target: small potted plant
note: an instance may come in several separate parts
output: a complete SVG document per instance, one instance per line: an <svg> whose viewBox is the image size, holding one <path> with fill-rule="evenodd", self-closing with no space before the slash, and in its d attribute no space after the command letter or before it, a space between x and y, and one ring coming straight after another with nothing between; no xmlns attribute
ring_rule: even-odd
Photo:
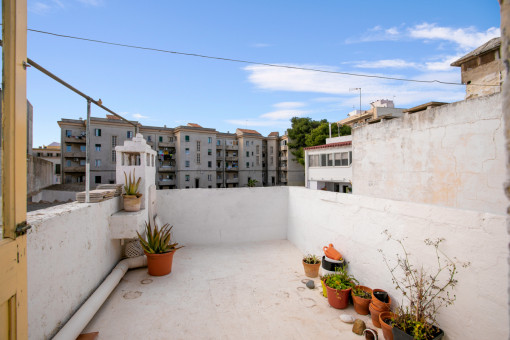
<svg viewBox="0 0 510 340"><path fill-rule="evenodd" d="M329 304L333 307L339 309L344 309L348 307L349 301L349 296L351 293L352 288L354 288L358 282L353 276L348 274L345 268L342 268L334 274L328 275L325 279L325 283L327 291L327 296Z"/></svg>
<svg viewBox="0 0 510 340"><path fill-rule="evenodd" d="M125 192L123 195L124 207L124 211L135 212L140 210L141 200L142 194L137 191L141 181L141 177L138 177L138 180L135 181L135 171L134 169L131 177L131 172L128 176L124 171L125 179L125 183L124 188Z"/></svg>
<svg viewBox="0 0 510 340"><path fill-rule="evenodd" d="M302 262L304 267L305 274L307 277L314 278L318 276L319 269L320 267L321 261L318 256L310 254L306 254L303 258Z"/></svg>
<svg viewBox="0 0 510 340"><path fill-rule="evenodd" d="M457 264L441 251L440 246L444 239L431 240L426 238L425 244L434 248L437 267L431 271L426 270L423 266L416 266L411 263L409 253L405 247L403 241L392 237L386 230L387 239L396 241L402 249L402 254L397 254L396 262L392 266L383 254L383 258L392 276L396 289L401 291L406 303L401 304L391 321L393 327L392 332L395 340L438 340L444 336L444 332L437 325L436 319L439 309L453 304L456 298L452 292L457 283L455 276L457 272ZM462 267L467 267L470 263L463 263Z"/></svg>
<svg viewBox="0 0 510 340"><path fill-rule="evenodd" d="M358 314L363 315L369 315L369 305L372 299L372 289L365 286L361 286L357 285L352 291L352 297L355 310Z"/></svg>
<svg viewBox="0 0 510 340"><path fill-rule="evenodd" d="M174 252L184 246L178 246L178 243L174 242L173 243L171 231L173 227L166 224L159 229L155 222L153 229L150 223L145 222L145 226L146 238L141 235L137 232L140 243L147 257L148 271L151 276L161 276L169 274L172 268L173 258Z"/></svg>

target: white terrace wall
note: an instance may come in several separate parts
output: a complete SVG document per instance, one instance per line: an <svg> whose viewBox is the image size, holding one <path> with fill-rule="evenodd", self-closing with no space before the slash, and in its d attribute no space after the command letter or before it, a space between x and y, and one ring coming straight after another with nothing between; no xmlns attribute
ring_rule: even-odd
<svg viewBox="0 0 510 340"><path fill-rule="evenodd" d="M236 243L286 239L287 227L287 212L288 192L286 187L274 187L260 188L255 188L201 189L157 190L157 212L162 223L168 223L174 226L173 233L176 241L185 245L193 245Z"/></svg>
<svg viewBox="0 0 510 340"><path fill-rule="evenodd" d="M101 203L89 204L71 203L32 212L27 214L27 222L33 227L29 230L27 239L28 259L28 309L29 339L49 339L56 333L99 285L120 259L121 253L120 240L110 240L108 221L109 216L120 209L120 199L116 198Z"/></svg>
<svg viewBox="0 0 510 340"><path fill-rule="evenodd" d="M396 238L407 238L405 242L416 263L434 267L436 259L433 250L423 244L425 239L446 238L442 248L448 256L471 262L470 268L459 268L458 282L455 292L458 298L454 305L442 310L437 322L445 331L448 339L478 340L483 339L507 339L509 335L508 296L507 288L508 266L506 261L508 254L508 236L505 226L505 215L494 214L361 196L311 190L291 187L289 191L288 224L288 239L304 253L322 254L322 246L333 243L349 263L349 270L363 285L387 290L394 299L400 301L399 296L394 289L389 271L384 264L379 249L391 260L399 250L397 243L387 240L382 233L386 229Z"/></svg>
<svg viewBox="0 0 510 340"><path fill-rule="evenodd" d="M502 189L505 178L505 140L502 120L501 93L469 100L453 103L377 124L367 125L353 130L353 194L398 200L434 204L465 209L505 214L508 201Z"/></svg>

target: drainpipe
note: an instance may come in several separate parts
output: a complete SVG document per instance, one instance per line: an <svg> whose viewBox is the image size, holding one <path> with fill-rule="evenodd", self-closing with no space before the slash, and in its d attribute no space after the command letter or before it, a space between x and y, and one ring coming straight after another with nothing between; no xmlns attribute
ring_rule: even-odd
<svg viewBox="0 0 510 340"><path fill-rule="evenodd" d="M74 314L71 318L55 336L52 340L63 340L76 339L91 320L111 293L116 287L120 281L129 269L144 267L147 265L147 258L143 256L132 258L128 258L120 261L108 276L103 282L88 299Z"/></svg>

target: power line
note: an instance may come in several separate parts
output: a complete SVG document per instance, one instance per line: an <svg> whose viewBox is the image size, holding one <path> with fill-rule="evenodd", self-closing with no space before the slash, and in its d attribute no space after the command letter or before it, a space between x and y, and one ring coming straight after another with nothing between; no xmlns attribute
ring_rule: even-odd
<svg viewBox="0 0 510 340"><path fill-rule="evenodd" d="M359 77L373 78L400 81L422 83L436 83L448 85L467 86L501 86L499 85L475 84L466 84L436 80L422 80L373 75L347 72L333 71L312 68L266 63L237 59L211 56L193 53L182 52L155 48L132 45L105 41L87 38L73 36L55 33L32 29L27 29L28 31L59 37L85 41L130 48L146 50L158 52L197 57L217 60L264 66L299 70L324 73L335 74Z"/></svg>

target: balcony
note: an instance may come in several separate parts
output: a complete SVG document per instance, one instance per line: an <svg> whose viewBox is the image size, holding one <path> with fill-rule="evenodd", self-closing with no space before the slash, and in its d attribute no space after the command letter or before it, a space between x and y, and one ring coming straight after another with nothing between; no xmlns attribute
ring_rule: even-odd
<svg viewBox="0 0 510 340"><path fill-rule="evenodd" d="M174 179L159 179L161 180L157 180L159 181L157 182L159 186L165 186L174 185L176 184Z"/></svg>
<svg viewBox="0 0 510 340"><path fill-rule="evenodd" d="M280 178L280 182L283 183L287 183L287 178L286 177L284 178Z"/></svg>
<svg viewBox="0 0 510 340"><path fill-rule="evenodd" d="M238 167L227 167L226 166L225 171L230 172L236 172L240 171L238 169Z"/></svg>
<svg viewBox="0 0 510 340"><path fill-rule="evenodd" d="M175 171L175 166L161 166L156 170L159 172L175 172L176 170Z"/></svg>
<svg viewBox="0 0 510 340"><path fill-rule="evenodd" d="M279 167L279 170L282 171L286 171L287 169L287 165L283 165Z"/></svg>
<svg viewBox="0 0 510 340"><path fill-rule="evenodd" d="M288 145L282 145L281 147L280 145L280 150L284 151L287 150L288 150Z"/></svg>
<svg viewBox="0 0 510 340"><path fill-rule="evenodd" d="M64 158L86 158L86 152L84 151L79 151L75 152L64 152Z"/></svg>
<svg viewBox="0 0 510 340"><path fill-rule="evenodd" d="M230 184L239 183L239 179L237 178L227 178L226 181L227 184Z"/></svg>
<svg viewBox="0 0 510 340"><path fill-rule="evenodd" d="M223 167L216 167L216 171L218 172L222 172L223 171Z"/></svg>
<svg viewBox="0 0 510 340"><path fill-rule="evenodd" d="M158 142L158 148L162 148L167 147L175 148L175 142Z"/></svg>
<svg viewBox="0 0 510 340"><path fill-rule="evenodd" d="M64 143L73 143L86 144L86 140L85 136L72 136L70 137L64 137Z"/></svg>
<svg viewBox="0 0 510 340"><path fill-rule="evenodd" d="M225 149L228 150L238 150L239 146L238 148L238 145L226 145Z"/></svg>
<svg viewBox="0 0 510 340"><path fill-rule="evenodd" d="M216 183L221 184L223 183L223 178L217 178L216 181Z"/></svg>
<svg viewBox="0 0 510 340"><path fill-rule="evenodd" d="M79 172L85 172L85 166L71 166L69 167L64 167L63 169L64 173Z"/></svg>
<svg viewBox="0 0 510 340"><path fill-rule="evenodd" d="M228 156L224 159L227 161L238 161L238 156Z"/></svg>
<svg viewBox="0 0 510 340"><path fill-rule="evenodd" d="M279 159L281 161L287 161L288 157L287 159L287 156L280 156Z"/></svg>

